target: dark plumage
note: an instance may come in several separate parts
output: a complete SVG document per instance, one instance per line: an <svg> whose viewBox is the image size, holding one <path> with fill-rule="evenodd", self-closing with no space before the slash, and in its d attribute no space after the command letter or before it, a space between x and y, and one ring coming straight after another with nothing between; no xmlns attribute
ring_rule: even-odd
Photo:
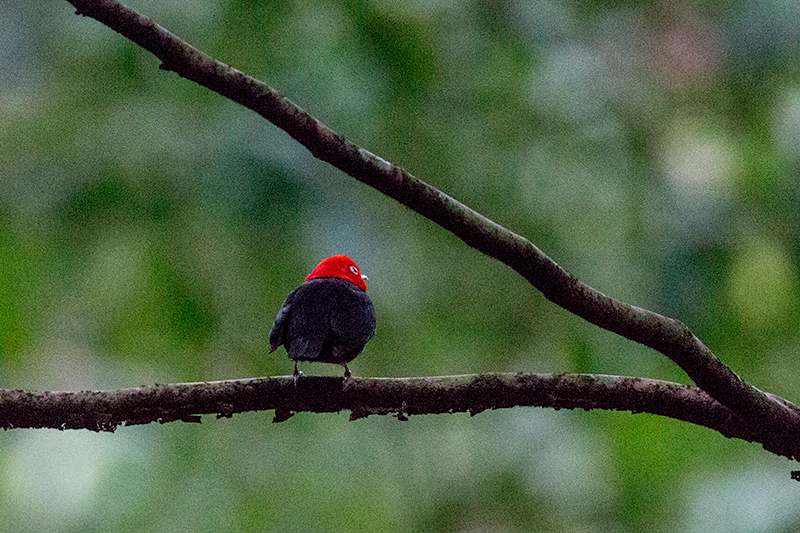
<svg viewBox="0 0 800 533"><path fill-rule="evenodd" d="M286 299L276 318L270 334L271 351L275 351L280 345L284 345L289 358L295 361L294 376L298 376L297 361L315 361L342 365L345 369L345 380L351 376L347 364L362 351L366 343L376 334L376 317L374 307L366 292L365 278L351 259L345 256L334 256L323 261L306 280L304 284L292 291Z"/></svg>

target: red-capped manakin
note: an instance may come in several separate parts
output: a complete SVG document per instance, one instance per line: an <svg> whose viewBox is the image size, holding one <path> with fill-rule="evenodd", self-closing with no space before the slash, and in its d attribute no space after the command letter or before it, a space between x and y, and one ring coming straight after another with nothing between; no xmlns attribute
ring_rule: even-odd
<svg viewBox="0 0 800 533"><path fill-rule="evenodd" d="M290 293L278 313L269 336L271 353L284 344L289 358L295 361L294 370L295 383L299 375L297 361L315 361L343 365L345 382L352 376L347 364L357 356L376 332L376 316L374 307L367 293L366 277L352 259L344 255L334 255L319 263L302 285Z"/></svg>

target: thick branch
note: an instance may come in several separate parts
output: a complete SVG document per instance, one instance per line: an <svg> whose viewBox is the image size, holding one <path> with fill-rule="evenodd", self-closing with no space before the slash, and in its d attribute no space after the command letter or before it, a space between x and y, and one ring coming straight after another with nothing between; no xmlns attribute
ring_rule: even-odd
<svg viewBox="0 0 800 533"><path fill-rule="evenodd" d="M715 357L701 341L681 322L610 298L582 283L564 270L529 241L497 224L405 171L357 146L328 128L265 84L202 53L148 19L112 0L69 0L81 14L95 18L157 56L162 62L162 69L171 70L253 110L282 129L308 149L315 156L380 191L450 231L474 248L505 263L523 276L549 300L594 324L657 350L678 364L698 386L731 410L759 426L764 434L770 433L777 439L792 443L800 437L800 411L790 402L765 393L749 385Z"/></svg>
<svg viewBox="0 0 800 533"><path fill-rule="evenodd" d="M118 426L174 421L199 422L201 414L216 414L218 418L253 410L276 410L276 421L284 420L296 412L326 412L351 411L351 420L377 414L393 414L404 419L407 415L465 412L476 414L484 410L520 406L552 407L558 409L606 409L662 415L714 429L727 437L764 442L757 428L736 415L698 388L658 380L602 375L572 374L495 374L410 378L353 378L345 388L339 377L302 377L295 386L292 376L153 386L108 391L56 392L0 391L0 428L23 428L89 429L95 431L114 431ZM776 452L788 455L798 451L781 449Z"/></svg>

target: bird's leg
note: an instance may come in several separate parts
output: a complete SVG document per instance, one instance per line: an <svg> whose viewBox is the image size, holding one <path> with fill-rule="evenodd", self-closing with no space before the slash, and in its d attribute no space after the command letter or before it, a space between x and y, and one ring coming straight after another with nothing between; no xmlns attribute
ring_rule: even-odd
<svg viewBox="0 0 800 533"><path fill-rule="evenodd" d="M293 375L294 383L295 387L297 387L297 383L300 375L301 374L298 369L298 362L299 361L295 360L294 365L294 370Z"/></svg>
<svg viewBox="0 0 800 533"><path fill-rule="evenodd" d="M351 372L347 364L346 363L342 363L342 367L343 366L345 370L343 383L343 387L346 388L354 382L353 378L352 377Z"/></svg>

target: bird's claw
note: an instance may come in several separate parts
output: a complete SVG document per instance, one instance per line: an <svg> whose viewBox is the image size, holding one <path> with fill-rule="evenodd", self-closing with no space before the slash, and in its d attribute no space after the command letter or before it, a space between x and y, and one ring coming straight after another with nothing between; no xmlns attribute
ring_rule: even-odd
<svg viewBox="0 0 800 533"><path fill-rule="evenodd" d="M293 375L294 386L297 387L299 377L302 375L302 372L298 370L297 366L297 362L295 362L294 370Z"/></svg>
<svg viewBox="0 0 800 533"><path fill-rule="evenodd" d="M355 384L355 380L352 376L348 366L344 363L345 373L343 379L343 391L349 388Z"/></svg>

